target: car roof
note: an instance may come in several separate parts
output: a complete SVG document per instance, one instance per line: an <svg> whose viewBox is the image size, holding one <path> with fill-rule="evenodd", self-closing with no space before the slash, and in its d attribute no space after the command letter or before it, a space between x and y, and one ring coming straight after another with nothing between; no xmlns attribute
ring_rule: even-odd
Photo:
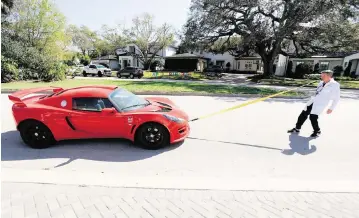
<svg viewBox="0 0 359 218"><path fill-rule="evenodd" d="M117 88L119 88L116 86L82 86L80 87L65 89L56 94L55 95L55 96L70 97L94 97L107 98L110 93Z"/></svg>

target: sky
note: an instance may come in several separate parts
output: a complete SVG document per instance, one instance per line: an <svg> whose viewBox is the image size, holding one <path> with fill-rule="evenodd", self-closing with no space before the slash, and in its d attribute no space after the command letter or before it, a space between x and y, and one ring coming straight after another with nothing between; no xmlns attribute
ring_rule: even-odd
<svg viewBox="0 0 359 218"><path fill-rule="evenodd" d="M66 16L68 24L85 25L94 30L99 30L103 24L110 26L115 26L118 24L126 25L126 28L130 26L133 18L146 12L154 16L154 22L156 25L160 25L166 22L172 25L176 30L180 30L185 23L188 16L190 4L191 0L55 0L55 3L61 12Z"/></svg>

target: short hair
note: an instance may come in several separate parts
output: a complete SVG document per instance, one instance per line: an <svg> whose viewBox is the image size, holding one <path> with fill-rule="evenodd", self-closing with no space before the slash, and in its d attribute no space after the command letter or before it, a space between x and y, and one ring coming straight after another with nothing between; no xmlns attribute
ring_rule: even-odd
<svg viewBox="0 0 359 218"><path fill-rule="evenodd" d="M320 73L323 73L327 74L331 77L333 77L334 72L331 70L325 70Z"/></svg>

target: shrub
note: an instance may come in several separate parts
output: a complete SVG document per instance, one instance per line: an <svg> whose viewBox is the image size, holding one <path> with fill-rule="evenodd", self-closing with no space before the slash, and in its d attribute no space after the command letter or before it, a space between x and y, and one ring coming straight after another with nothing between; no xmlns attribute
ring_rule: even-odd
<svg viewBox="0 0 359 218"><path fill-rule="evenodd" d="M229 62L227 62L226 67L226 72L228 73L230 71L231 63Z"/></svg>
<svg viewBox="0 0 359 218"><path fill-rule="evenodd" d="M301 79L305 77L303 76L311 73L311 71L312 67L310 65L306 64L300 64L298 65L297 65L295 70L294 77L295 78Z"/></svg>
<svg viewBox="0 0 359 218"><path fill-rule="evenodd" d="M333 68L334 76L336 77L340 77L344 70L342 66L340 65L338 65Z"/></svg>
<svg viewBox="0 0 359 218"><path fill-rule="evenodd" d="M352 66L352 62L349 62L349 63L344 72L344 76L349 77L350 75L350 71Z"/></svg>
<svg viewBox="0 0 359 218"><path fill-rule="evenodd" d="M306 74L308 75L304 75L305 80L306 79L315 80L320 80L321 78L320 74Z"/></svg>
<svg viewBox="0 0 359 218"><path fill-rule="evenodd" d="M4 83L10 82L18 79L18 74L19 72L17 64L14 60L9 59L3 56L1 56L1 82Z"/></svg>
<svg viewBox="0 0 359 218"><path fill-rule="evenodd" d="M314 69L312 73L315 74L321 73L319 71L319 63L317 63L314 65Z"/></svg>
<svg viewBox="0 0 359 218"><path fill-rule="evenodd" d="M353 71L352 73L351 71L350 77L353 78L357 78L359 76L357 76L355 71Z"/></svg>
<svg viewBox="0 0 359 218"><path fill-rule="evenodd" d="M91 58L87 55L81 55L83 54L79 55L80 63L84 65L85 66L89 65L91 61Z"/></svg>

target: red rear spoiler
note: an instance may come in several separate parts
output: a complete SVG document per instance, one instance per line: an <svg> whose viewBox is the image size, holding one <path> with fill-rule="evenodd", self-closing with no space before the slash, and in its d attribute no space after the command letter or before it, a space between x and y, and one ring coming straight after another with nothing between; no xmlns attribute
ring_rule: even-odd
<svg viewBox="0 0 359 218"><path fill-rule="evenodd" d="M12 94L8 96L11 101L15 103L20 103L23 101L20 99L30 94L32 94L42 92L50 91L55 92L53 93L59 92L63 90L63 88L59 87L44 87L40 88L34 88L26 89L15 92Z"/></svg>

